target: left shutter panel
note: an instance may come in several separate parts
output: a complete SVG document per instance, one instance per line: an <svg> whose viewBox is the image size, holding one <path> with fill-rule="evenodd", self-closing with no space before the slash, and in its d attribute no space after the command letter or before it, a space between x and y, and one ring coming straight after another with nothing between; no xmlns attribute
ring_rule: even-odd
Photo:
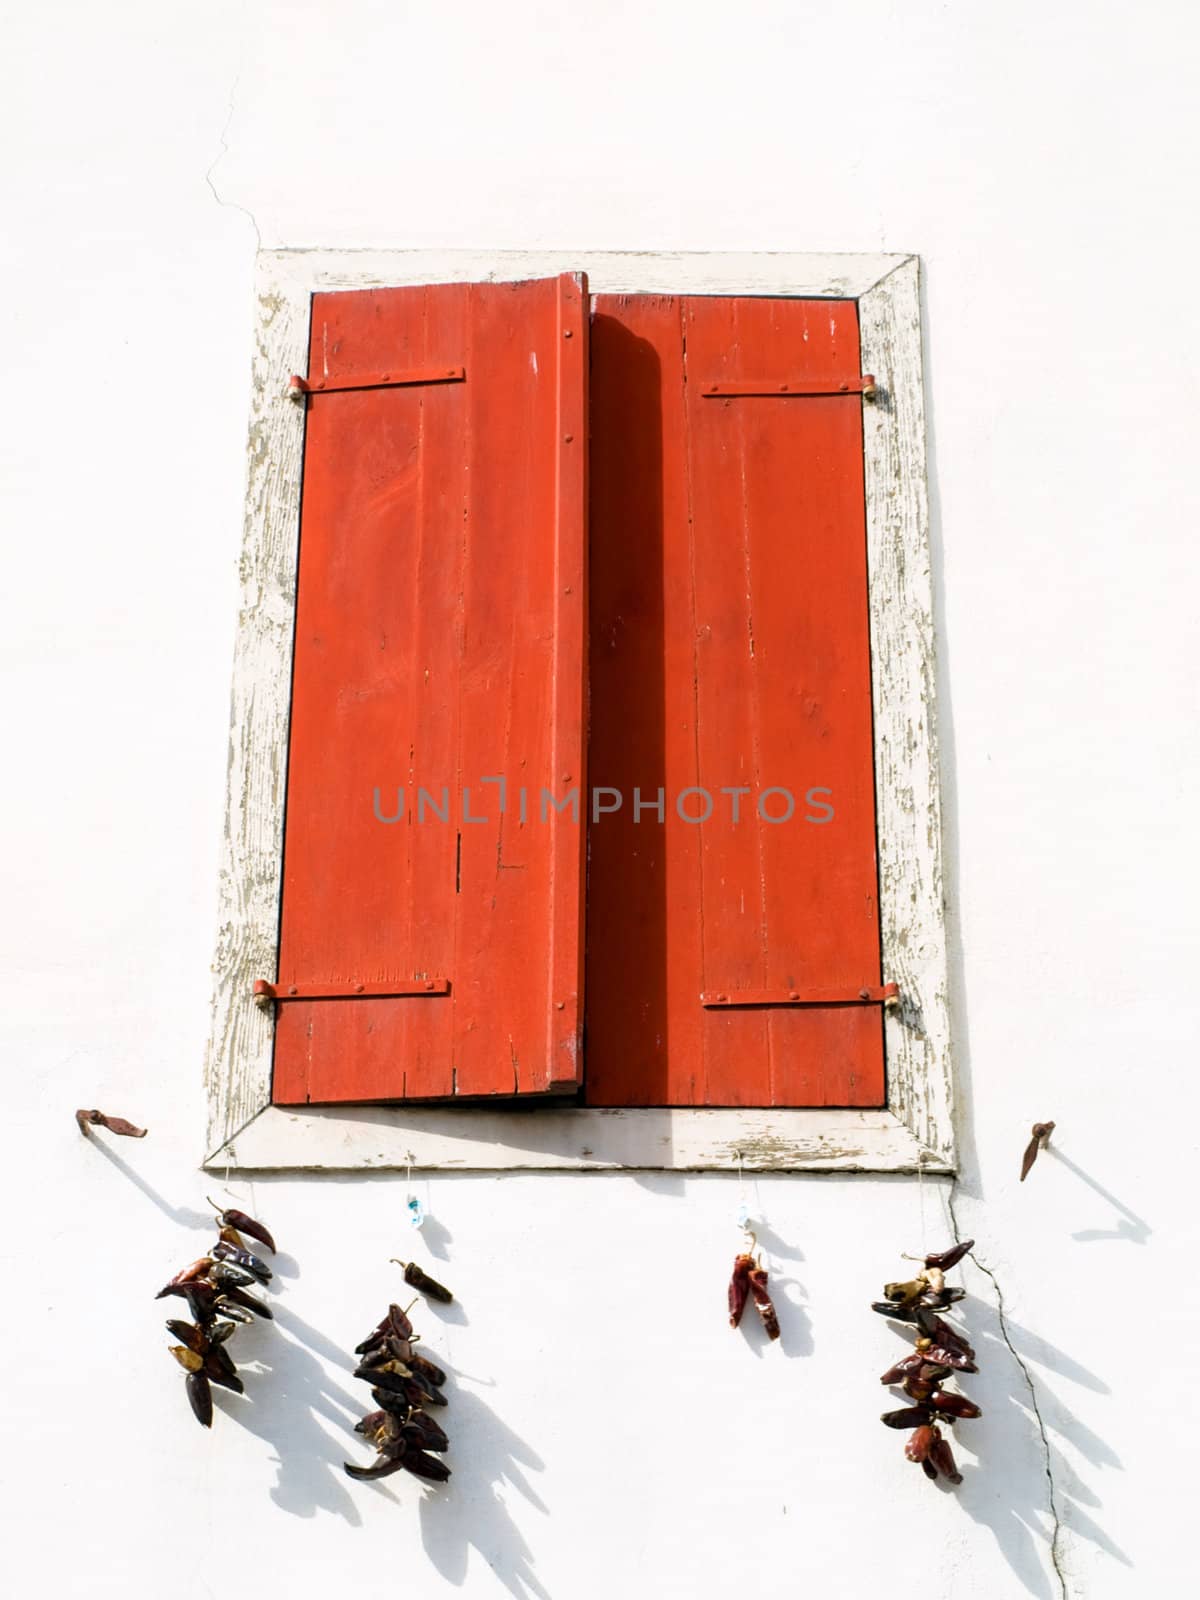
<svg viewBox="0 0 1200 1600"><path fill-rule="evenodd" d="M288 776L273 1097L277 1104L572 1092L580 1081L584 771L587 295L585 279L576 275L521 283L452 285L320 294L313 297Z"/></svg>

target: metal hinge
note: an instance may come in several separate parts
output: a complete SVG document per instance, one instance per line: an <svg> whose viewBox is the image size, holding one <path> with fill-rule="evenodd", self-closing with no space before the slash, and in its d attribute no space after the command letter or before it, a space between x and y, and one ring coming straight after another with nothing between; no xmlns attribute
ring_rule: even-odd
<svg viewBox="0 0 1200 1600"><path fill-rule="evenodd" d="M420 997L448 994L450 990L449 979L432 978L407 981L324 983L283 985L256 979L253 985L253 1000L264 1010L276 1003L333 999Z"/></svg>
<svg viewBox="0 0 1200 1600"><path fill-rule="evenodd" d="M736 990L703 992L700 997L703 1006L713 1008L763 1006L812 1006L882 1004L889 1010L899 1009L901 1001L898 983L889 983L881 986L864 986L855 990L836 988L796 988L784 990Z"/></svg>
<svg viewBox="0 0 1200 1600"><path fill-rule="evenodd" d="M865 373L860 378L847 380L813 380L805 379L782 382L763 379L737 380L724 380L701 385L701 395L706 398L755 397L804 397L861 394L865 401L875 401L878 392L875 377Z"/></svg>
<svg viewBox="0 0 1200 1600"><path fill-rule="evenodd" d="M376 388L421 385L465 381L465 366L408 369L396 372L388 371L343 378L307 379L293 373L289 379L288 397L299 403L316 394Z"/></svg>

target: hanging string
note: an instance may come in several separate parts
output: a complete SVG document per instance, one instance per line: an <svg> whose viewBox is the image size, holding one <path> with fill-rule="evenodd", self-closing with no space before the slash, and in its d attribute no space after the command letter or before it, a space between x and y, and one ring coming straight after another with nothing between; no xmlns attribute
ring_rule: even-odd
<svg viewBox="0 0 1200 1600"><path fill-rule="evenodd" d="M226 1147L227 1158L221 1186L225 1194L237 1200L244 1198L232 1189L229 1180L233 1159L237 1156L231 1140ZM249 1181L246 1185L249 1197L248 1203L250 1211L256 1213L257 1207L254 1202L254 1189L253 1182Z"/></svg>
<svg viewBox="0 0 1200 1600"><path fill-rule="evenodd" d="M742 1153L738 1150L734 1152L736 1158L739 1184L739 1202L735 1219L743 1234L743 1254L754 1254L757 1248L757 1236L751 1225L752 1218L746 1190Z"/></svg>
<svg viewBox="0 0 1200 1600"><path fill-rule="evenodd" d="M421 1229L425 1220L425 1209L419 1197L413 1192L411 1179L412 1169L412 1151L408 1154L408 1161L406 1169L406 1208L410 1225L416 1229Z"/></svg>

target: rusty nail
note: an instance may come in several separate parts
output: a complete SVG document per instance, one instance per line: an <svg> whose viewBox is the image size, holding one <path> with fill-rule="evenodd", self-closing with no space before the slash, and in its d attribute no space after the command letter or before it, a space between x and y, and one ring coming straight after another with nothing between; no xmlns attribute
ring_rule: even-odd
<svg viewBox="0 0 1200 1600"><path fill-rule="evenodd" d="M859 998L864 1001L869 1000L870 996L869 990L865 987L860 989L859 994Z"/></svg>
<svg viewBox="0 0 1200 1600"><path fill-rule="evenodd" d="M798 1000L799 996L798 991L794 990L788 990L788 1000L793 1001Z"/></svg>
<svg viewBox="0 0 1200 1600"><path fill-rule="evenodd" d="M291 995L296 995L298 991L296 985L292 985L288 987L288 993Z"/></svg>
<svg viewBox="0 0 1200 1600"><path fill-rule="evenodd" d="M573 330L569 329L565 329L563 334L564 338L571 338L573 335Z"/></svg>
<svg viewBox="0 0 1200 1600"><path fill-rule="evenodd" d="M568 433L564 435L564 442L568 443L573 442L573 434Z"/></svg>
<svg viewBox="0 0 1200 1600"><path fill-rule="evenodd" d="M362 993L365 986L361 983L358 983L353 986L355 993Z"/></svg>
<svg viewBox="0 0 1200 1600"><path fill-rule="evenodd" d="M556 1004L556 1009L561 1010L565 1009L565 1001L557 1001Z"/></svg>

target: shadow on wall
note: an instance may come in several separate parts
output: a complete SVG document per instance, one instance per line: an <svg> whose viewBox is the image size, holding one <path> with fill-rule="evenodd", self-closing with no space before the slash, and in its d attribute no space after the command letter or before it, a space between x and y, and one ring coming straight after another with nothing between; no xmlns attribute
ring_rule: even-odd
<svg viewBox="0 0 1200 1600"><path fill-rule="evenodd" d="M504 1504L503 1489L509 1484L542 1513L548 1510L527 1479L525 1469L540 1471L544 1463L477 1395L454 1384L449 1396L456 1431L470 1446L452 1458L454 1497L426 1491L419 1507L422 1538L427 1555L442 1577L458 1587L465 1582L470 1550L473 1546L494 1574L517 1600L533 1596L549 1600L548 1592L533 1574L533 1555Z"/></svg>
<svg viewBox="0 0 1200 1600"><path fill-rule="evenodd" d="M242 1344L242 1367L257 1361L261 1384L251 1364L245 1398L214 1392L227 1418L275 1446L278 1476L270 1497L281 1510L304 1518L328 1510L358 1527L363 1520L353 1497L365 1489L400 1503L390 1484L351 1485L343 1471L345 1460L370 1461L370 1449L352 1431L364 1410L364 1397L350 1394L330 1380L323 1362L346 1368L347 1354L288 1308L274 1304L277 1331L256 1324L257 1339ZM405 1502L418 1493L423 1543L431 1562L448 1582L463 1584L472 1545L517 1600L550 1600L533 1573L533 1556L503 1503L502 1488L509 1483L539 1510L546 1510L522 1469L541 1470L542 1462L481 1399L450 1374L448 1430L470 1446L451 1455L454 1495L423 1487L416 1478L402 1477Z"/></svg>
<svg viewBox="0 0 1200 1600"><path fill-rule="evenodd" d="M270 1496L281 1509L301 1517L312 1517L320 1510L332 1511L356 1526L362 1522L342 1470L346 1446L326 1433L318 1418L331 1422L339 1435L346 1435L363 1411L360 1402L330 1381L317 1355L344 1368L345 1354L271 1294L274 1323L255 1321L241 1328L234 1353L238 1368L246 1381L246 1391L240 1397L214 1385L214 1405L229 1421L275 1446L278 1477ZM213 1231L213 1212L172 1205L132 1167L99 1140L92 1140L93 1147L172 1222L186 1228ZM296 1262L281 1252L271 1259L277 1286L297 1276Z"/></svg>
<svg viewBox="0 0 1200 1600"><path fill-rule="evenodd" d="M171 1221L185 1228L213 1230L213 1212L172 1205L133 1168L111 1149L100 1138L93 1138L90 1142L92 1148L111 1164L127 1179Z"/></svg>
<svg viewBox="0 0 1200 1600"><path fill-rule="evenodd" d="M1116 1453L1071 1413L1042 1375L1048 1371L1101 1395L1112 1392L1100 1378L1005 1314L1002 1286L984 1265L991 1293L971 1298L970 1335L977 1347L981 1371L959 1386L983 1407L988 1457L979 1467L971 1461L972 1423L954 1433L953 1443L965 1481L956 1489L943 1489L958 1496L966 1513L990 1530L1018 1581L1038 1599L1067 1594L1060 1535L1064 1532L1089 1541L1128 1568L1133 1564L1093 1517L1102 1502L1054 1443L1057 1434L1097 1468L1122 1468ZM961 934L956 908L962 902L953 704L944 604L944 554L928 312L928 268L922 263L921 294L930 537L937 662L937 700L951 1024L959 1098L959 1176L944 1188L953 1221L953 1197L958 1191L980 1204L984 1199L974 1127L970 1035ZM1087 1173L1061 1154L1051 1142L1040 1159L1057 1158L1118 1212L1111 1226L1075 1233L1076 1242L1126 1239L1144 1245L1151 1227ZM1014 1466L1032 1458L1043 1464L1036 1476ZM1014 1469L995 1476L1010 1461Z"/></svg>
<svg viewBox="0 0 1200 1600"><path fill-rule="evenodd" d="M354 1424L362 1413L362 1402L332 1382L317 1355L343 1368L346 1355L288 1308L274 1301L275 1328L260 1324L243 1329L237 1359L247 1381L245 1396L234 1396L217 1389L213 1396L230 1420L275 1447L277 1479L269 1494L276 1505L289 1514L309 1518L321 1511L333 1512L357 1527L362 1520L343 1469ZM320 1418L332 1425L332 1433L322 1426Z"/></svg>
<svg viewBox="0 0 1200 1600"><path fill-rule="evenodd" d="M995 1303L973 1295L970 1303L969 1334L976 1347L980 1373L965 1377L958 1387L983 1407L983 1423L967 1423L952 1431L952 1442L964 1480L956 1489L938 1482L944 1492L955 1496L968 1516L989 1529L1018 1581L1036 1600L1052 1600L1063 1593L1056 1523L1090 1540L1124 1566L1133 1564L1084 1507L1099 1508L1100 1500L1063 1457L1050 1436L1056 1431L1098 1468L1121 1468L1121 1462L1112 1449L1065 1408L1040 1374L1036 1377L1037 1411L1031 1403L1029 1385L1016 1361L1044 1368L1097 1393L1110 1393L1107 1385L1062 1352L1007 1318L1003 1329ZM1045 1470L1034 1475L1023 1466L1033 1455L1045 1462ZM976 1446L984 1453L977 1463L973 1456ZM1050 1513L1051 1483L1055 1515ZM1052 1570L1048 1572L1045 1557L1048 1551Z"/></svg>
<svg viewBox="0 0 1200 1600"><path fill-rule="evenodd" d="M240 1413L236 1419L262 1437L279 1443L279 1479L271 1496L282 1509L304 1517L322 1509L334 1511L355 1526L362 1521L351 1494L367 1490L398 1503L418 1494L423 1545L432 1563L448 1582L462 1586L472 1545L516 1600L550 1600L534 1574L532 1553L503 1503L503 1489L509 1484L541 1512L547 1509L528 1481L525 1470L540 1471L544 1463L469 1386L478 1381L450 1370L446 1391L449 1408L443 1420L451 1438L452 1494L402 1474L403 1497L387 1481L352 1485L342 1471L345 1460L371 1461L369 1445L351 1430L372 1403L362 1394L350 1395L329 1380L322 1361L347 1370L347 1353L288 1309L276 1304L276 1323L295 1340L278 1341L271 1352L272 1400L255 1414ZM446 1323L465 1323L466 1316L458 1300L446 1305L427 1300L422 1311ZM431 1218L427 1217L421 1234L435 1255L442 1255L451 1235L440 1223L431 1238ZM334 1425L334 1438L319 1424L321 1417Z"/></svg>

